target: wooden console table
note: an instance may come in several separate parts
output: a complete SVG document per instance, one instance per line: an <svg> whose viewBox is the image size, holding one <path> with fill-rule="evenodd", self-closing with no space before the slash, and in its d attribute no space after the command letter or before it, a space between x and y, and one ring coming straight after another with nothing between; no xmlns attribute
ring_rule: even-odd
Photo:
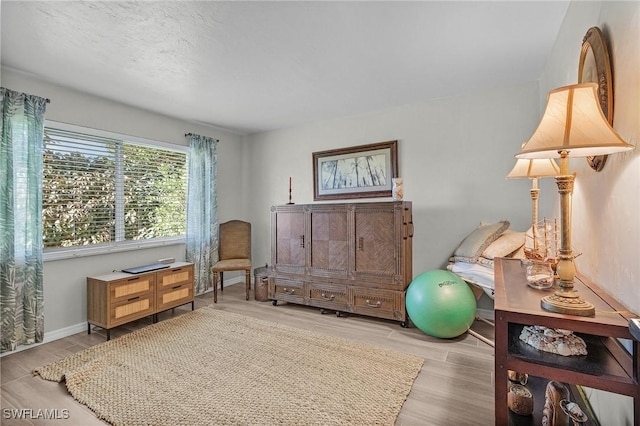
<svg viewBox="0 0 640 426"><path fill-rule="evenodd" d="M594 304L596 311L595 317L582 317L548 312L540 307L540 298L556 289L557 285L548 290L536 290L526 284L525 271L519 259L500 259L495 260L495 425L541 424L542 410L545 402L544 389L548 381L554 380L570 386L579 385L633 397L634 426L640 426L640 390L639 373L640 369L639 342L633 339L629 330L629 319L635 316L601 289L583 277L577 276L574 286L582 298ZM524 325L534 325L571 330L584 339L587 345L588 355L567 357L536 350L518 339ZM507 405L508 382L507 373L508 369L530 375L534 404L533 423L530 416L520 416L510 411ZM629 339L632 349L631 354L619 343L618 339Z"/></svg>
<svg viewBox="0 0 640 426"><path fill-rule="evenodd" d="M172 263L167 268L139 274L132 274L121 272L115 272L103 275L87 277L87 311L88 333L90 334L92 324L107 329L107 340L110 340L110 329L153 314L153 322L157 322L157 314L184 304L191 303L192 311L194 307L194 263L180 262Z"/></svg>

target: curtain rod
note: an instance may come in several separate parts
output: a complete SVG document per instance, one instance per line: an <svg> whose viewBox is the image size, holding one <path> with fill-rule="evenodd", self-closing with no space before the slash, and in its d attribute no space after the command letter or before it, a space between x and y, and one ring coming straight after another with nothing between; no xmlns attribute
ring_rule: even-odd
<svg viewBox="0 0 640 426"><path fill-rule="evenodd" d="M49 104L51 102L49 98L47 98L45 99L47 104Z"/></svg>
<svg viewBox="0 0 640 426"><path fill-rule="evenodd" d="M185 137L194 135L190 132L189 133L185 133Z"/></svg>

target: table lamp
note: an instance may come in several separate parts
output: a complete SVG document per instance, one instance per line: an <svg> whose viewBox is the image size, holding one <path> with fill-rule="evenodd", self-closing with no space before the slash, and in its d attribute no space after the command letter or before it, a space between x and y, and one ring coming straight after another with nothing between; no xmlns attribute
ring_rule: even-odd
<svg viewBox="0 0 640 426"><path fill-rule="evenodd" d="M556 270L559 280L559 289L554 294L544 297L541 301L542 308L549 311L565 314L583 316L595 316L595 309L592 304L582 299L574 288L575 267L571 241L571 198L575 176L569 173L569 154L573 157L581 157L612 154L633 149L633 145L626 143L609 124L602 111L598 101L596 83L586 83L560 87L549 92L545 111L537 128L531 137L522 147L516 158L529 159L560 158L560 174L555 178L560 196L561 220L561 243Z"/></svg>
<svg viewBox="0 0 640 426"><path fill-rule="evenodd" d="M532 222L533 252L534 255L538 253L537 229L538 219L538 202L540 190L538 187L538 178L557 176L560 172L559 168L555 160L550 158L546 159L517 159L516 163L506 178L530 178L532 181L532 186L530 192L532 203Z"/></svg>

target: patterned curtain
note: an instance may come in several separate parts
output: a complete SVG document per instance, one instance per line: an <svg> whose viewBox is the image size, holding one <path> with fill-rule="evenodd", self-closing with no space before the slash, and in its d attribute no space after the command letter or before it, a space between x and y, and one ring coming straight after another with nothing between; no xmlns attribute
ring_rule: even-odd
<svg viewBox="0 0 640 426"><path fill-rule="evenodd" d="M17 346L42 342L44 332L43 295L42 232L42 190L44 117L46 106L46 99L0 88L1 119L2 137L0 147L0 295L1 331L0 352L15 350Z"/></svg>
<svg viewBox="0 0 640 426"><path fill-rule="evenodd" d="M217 157L217 146L218 140L207 137L191 134L188 162L187 218L186 245L186 260L194 263L194 278L195 294L200 294L212 286L212 278L211 268L217 260L218 231L216 181Z"/></svg>

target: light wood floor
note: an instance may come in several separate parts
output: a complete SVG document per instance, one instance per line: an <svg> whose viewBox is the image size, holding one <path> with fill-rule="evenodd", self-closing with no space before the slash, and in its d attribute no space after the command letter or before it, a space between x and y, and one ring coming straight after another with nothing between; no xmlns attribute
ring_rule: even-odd
<svg viewBox="0 0 640 426"><path fill-rule="evenodd" d="M494 359L492 347L468 334L452 339L442 340L428 336L415 328L401 328L397 322L352 315L337 316L332 313L320 314L319 309L282 303L275 307L269 302L258 302L252 299L244 301L244 285L239 284L226 287L215 306L219 309L376 345L423 357L425 362L397 419L396 425L458 425L494 425ZM106 337L104 330L97 328L90 334L80 333L0 358L1 370L1 402L2 412L0 420L1 425L53 425L80 426L105 425L89 409L77 402L67 393L64 383L53 383L32 375L32 369L104 341ZM57 410L61 417L68 414L67 419L52 420L32 419L11 419L10 409L33 409L34 416L38 409ZM112 339L152 323L149 317L112 330ZM472 328L484 336L493 338L493 329L483 322L476 321ZM190 304L159 315L160 321L190 311ZM196 309L213 304L212 292L196 297Z"/></svg>

